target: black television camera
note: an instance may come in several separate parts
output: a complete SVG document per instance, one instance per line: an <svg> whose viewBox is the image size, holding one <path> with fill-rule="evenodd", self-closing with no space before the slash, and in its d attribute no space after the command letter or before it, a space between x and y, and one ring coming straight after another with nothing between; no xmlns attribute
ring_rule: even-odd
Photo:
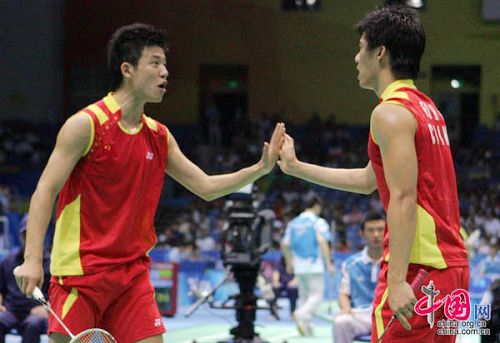
<svg viewBox="0 0 500 343"><path fill-rule="evenodd" d="M263 255L271 245L272 239L272 226L270 220L258 212L258 203L255 198L255 191L252 184L239 191L227 196L225 207L225 214L226 220L222 234L222 250L221 255L224 265L232 274L239 287L239 294L228 299L219 306L209 300L210 307L222 309L236 309L236 318L238 325L230 329L230 334L234 337L226 342L239 343L265 343L254 330L257 309L270 309L257 307L257 298L254 293L261 260ZM224 284L231 276L227 276L206 295L201 298L188 309L186 316L190 315L202 304L212 297L216 290ZM233 305L226 305L230 300L234 300Z"/></svg>
<svg viewBox="0 0 500 343"><path fill-rule="evenodd" d="M229 330L233 338L232 342L245 343L251 343L264 342L254 330L254 323L256 318L257 298L254 293L262 256L270 247L272 240L272 227L269 221L257 212L258 204L255 198L255 190L251 184L244 189L229 196L225 207L226 220L222 236L222 258L225 266L229 266L239 287L240 293L234 297L234 307L238 325Z"/></svg>
<svg viewBox="0 0 500 343"><path fill-rule="evenodd" d="M242 267L259 267L262 256L272 244L272 229L268 220L257 212L258 204L253 193L246 189L229 195L225 205L225 210L226 222L223 228L222 239L222 253L221 255L224 265L235 268Z"/></svg>

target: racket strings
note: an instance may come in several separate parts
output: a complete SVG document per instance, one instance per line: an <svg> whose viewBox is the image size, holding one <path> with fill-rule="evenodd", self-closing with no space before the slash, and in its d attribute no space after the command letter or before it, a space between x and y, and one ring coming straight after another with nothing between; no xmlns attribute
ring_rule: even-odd
<svg viewBox="0 0 500 343"><path fill-rule="evenodd" d="M116 343L115 339L110 334L103 330L99 329L89 329L79 334L72 339L70 343Z"/></svg>

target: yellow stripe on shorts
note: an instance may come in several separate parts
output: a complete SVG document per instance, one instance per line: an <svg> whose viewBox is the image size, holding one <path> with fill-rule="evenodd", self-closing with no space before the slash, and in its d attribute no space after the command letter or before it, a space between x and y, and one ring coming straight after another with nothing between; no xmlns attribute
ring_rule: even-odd
<svg viewBox="0 0 500 343"><path fill-rule="evenodd" d="M65 317L76 301L78 297L78 290L72 287L71 292L66 299L63 306L62 310L62 314L61 319L64 319Z"/></svg>
<svg viewBox="0 0 500 343"><path fill-rule="evenodd" d="M376 307L374 312L376 324L376 331L377 337L378 339L383 332L384 330L384 325L383 318L381 313L388 296L388 289L386 288L382 296L380 304Z"/></svg>

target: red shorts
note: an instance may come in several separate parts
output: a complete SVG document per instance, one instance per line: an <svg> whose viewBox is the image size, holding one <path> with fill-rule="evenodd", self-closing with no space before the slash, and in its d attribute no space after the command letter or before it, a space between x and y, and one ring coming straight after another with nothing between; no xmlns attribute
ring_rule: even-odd
<svg viewBox="0 0 500 343"><path fill-rule="evenodd" d="M413 328L409 331L404 328L397 319L395 321L383 337L383 343L401 342L430 343L437 342L442 343L455 342L456 336L452 335L447 336L443 336L438 335L438 321L446 318L444 315L443 305L435 312L434 327L431 329L426 316L420 316L414 312L412 317L407 320ZM469 266L453 267L445 269L436 269L429 267L418 265L410 264L408 269L407 282L410 284L420 268L426 269L429 274L422 285L427 285L431 279L434 284L435 289L441 292L434 298L438 300L443 298L457 289L469 290ZM387 294L387 280L388 262L382 262L379 281L375 292L375 296L373 304L372 325L372 334L371 341L376 342L388 324L393 314L389 306ZM417 299L421 298L426 295L420 290L415 294Z"/></svg>
<svg viewBox="0 0 500 343"><path fill-rule="evenodd" d="M118 266L107 271L89 275L77 276L52 277L49 290L49 298L53 309L63 320L66 325L75 335L87 329L98 327L111 333L119 343L128 343L164 333L165 329L155 300L154 291L149 274L149 259L145 258L128 264ZM68 335L55 318L49 315L49 333L55 332Z"/></svg>

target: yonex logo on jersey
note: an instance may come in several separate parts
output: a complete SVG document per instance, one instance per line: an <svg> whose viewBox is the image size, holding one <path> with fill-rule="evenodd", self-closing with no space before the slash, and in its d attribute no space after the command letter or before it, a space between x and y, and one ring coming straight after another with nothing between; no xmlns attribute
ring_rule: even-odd
<svg viewBox="0 0 500 343"><path fill-rule="evenodd" d="M154 326L156 327L160 327L162 323L161 320L161 318L156 318L154 322Z"/></svg>
<svg viewBox="0 0 500 343"><path fill-rule="evenodd" d="M153 159L154 155L152 152L147 152L146 155L146 159L151 160Z"/></svg>

